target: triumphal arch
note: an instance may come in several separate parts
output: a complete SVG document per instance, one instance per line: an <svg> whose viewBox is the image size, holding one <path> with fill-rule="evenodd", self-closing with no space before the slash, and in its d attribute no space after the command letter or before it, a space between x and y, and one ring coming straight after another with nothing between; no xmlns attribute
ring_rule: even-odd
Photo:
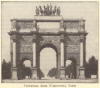
<svg viewBox="0 0 100 88"><path fill-rule="evenodd" d="M18 79L18 74L19 76L18 69L18 68L21 62L26 58L31 61L32 68L31 66L32 74L31 79L39 79L39 73L38 71L40 67L40 52L43 48L47 47L51 47L52 48L56 51L57 55L57 61L56 59L57 67L57 79L65 79L65 72L66 60L70 59L72 56L76 62L76 78L85 78L85 71L84 67L86 60L85 62L86 56L86 36L87 34L85 30L85 20L83 19L66 19L61 16L60 11L61 13L60 8L57 8L53 10L55 11L51 10L48 6L45 10L45 8L43 9L40 5L39 9L37 6L36 9L36 14L33 19L11 19L11 31L9 32L11 43L11 53L12 71L12 79ZM49 53L48 51L47 53Z"/></svg>

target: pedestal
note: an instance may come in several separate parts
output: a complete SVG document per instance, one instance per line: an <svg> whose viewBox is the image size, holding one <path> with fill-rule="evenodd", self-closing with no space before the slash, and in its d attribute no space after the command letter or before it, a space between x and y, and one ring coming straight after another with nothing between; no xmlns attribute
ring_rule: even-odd
<svg viewBox="0 0 100 88"><path fill-rule="evenodd" d="M60 71L60 79L63 80L66 78L65 75L65 68L61 68Z"/></svg>
<svg viewBox="0 0 100 88"><path fill-rule="evenodd" d="M80 72L79 79L85 79L85 68L84 67L80 67Z"/></svg>
<svg viewBox="0 0 100 88"><path fill-rule="evenodd" d="M12 67L12 78L13 80L17 80L18 79L17 74L17 68L16 67Z"/></svg>
<svg viewBox="0 0 100 88"><path fill-rule="evenodd" d="M37 68L32 68L32 79L34 80L38 79L37 74Z"/></svg>

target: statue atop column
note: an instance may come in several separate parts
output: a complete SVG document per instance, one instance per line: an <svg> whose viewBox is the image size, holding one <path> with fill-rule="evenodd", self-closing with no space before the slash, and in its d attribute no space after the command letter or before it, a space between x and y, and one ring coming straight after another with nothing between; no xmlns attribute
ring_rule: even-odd
<svg viewBox="0 0 100 88"><path fill-rule="evenodd" d="M60 7L58 7L57 10L57 15L60 16Z"/></svg>
<svg viewBox="0 0 100 88"><path fill-rule="evenodd" d="M53 10L53 15L56 15L57 7L55 6Z"/></svg>
<svg viewBox="0 0 100 88"><path fill-rule="evenodd" d="M36 5L36 11L35 9L36 15L39 15L39 9Z"/></svg>
<svg viewBox="0 0 100 88"><path fill-rule="evenodd" d="M60 16L60 11L61 13L60 8L61 7L54 6L54 7L50 4L49 6L48 3L46 7L45 4L42 8L42 6L37 7L36 5L36 11L35 9L36 15L37 16Z"/></svg>

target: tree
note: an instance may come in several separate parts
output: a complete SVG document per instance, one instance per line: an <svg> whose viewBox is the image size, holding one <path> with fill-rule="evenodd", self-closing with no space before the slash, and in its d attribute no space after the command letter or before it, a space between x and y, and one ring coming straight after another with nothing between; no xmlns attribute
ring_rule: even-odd
<svg viewBox="0 0 100 88"><path fill-rule="evenodd" d="M89 70L91 74L97 74L98 70L98 62L94 56L92 56L89 60Z"/></svg>
<svg viewBox="0 0 100 88"><path fill-rule="evenodd" d="M56 77L57 73L57 68L52 68L50 71L49 69L48 76L52 77Z"/></svg>
<svg viewBox="0 0 100 88"><path fill-rule="evenodd" d="M44 75L41 69L38 69L38 76L41 80L42 77L44 77Z"/></svg>
<svg viewBox="0 0 100 88"><path fill-rule="evenodd" d="M11 62L8 62L8 63L4 60L6 59L3 59L2 66L2 79L10 79L11 77Z"/></svg>
<svg viewBox="0 0 100 88"><path fill-rule="evenodd" d="M96 59L93 55L89 60L89 61L90 62L86 63L85 68L85 74L87 78L90 78L92 74L93 75L97 75L98 73L98 60L96 60Z"/></svg>

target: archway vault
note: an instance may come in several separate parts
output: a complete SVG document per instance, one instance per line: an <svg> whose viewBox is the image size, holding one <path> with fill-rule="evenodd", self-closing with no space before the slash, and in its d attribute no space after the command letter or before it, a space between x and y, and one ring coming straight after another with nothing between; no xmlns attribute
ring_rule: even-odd
<svg viewBox="0 0 100 88"><path fill-rule="evenodd" d="M58 50L56 46L55 45L50 43L45 43L47 44L42 45L39 50L39 54L43 48L47 48L47 47L51 48L55 50L56 54L58 54Z"/></svg>
<svg viewBox="0 0 100 88"><path fill-rule="evenodd" d="M41 66L40 63L41 65L41 52L45 49L52 49L53 53L55 52L55 56L56 54L55 59L56 63L55 61L55 67L58 69L60 69L58 65L58 58L59 60L58 56L58 52L57 48L54 44L50 43L46 43L42 45L39 49L38 56L37 65L40 70ZM48 59L48 63L49 61L51 59ZM51 56L50 56L51 58L53 57ZM49 53L48 51L47 53ZM45 52L45 54L46 54L46 53ZM45 58L45 57L44 56L44 58ZM44 61L44 63L45 63L45 62ZM51 64L52 64L52 63L51 62ZM49 65L50 65L50 64L49 63ZM49 70L50 70L50 69L49 68ZM39 76L39 75L38 74L38 76Z"/></svg>
<svg viewBox="0 0 100 88"><path fill-rule="evenodd" d="M44 47L46 48L42 48L42 50L40 52L40 64L39 62L40 66L41 67L39 67L43 73L44 75L43 79L44 78L47 79L51 78L50 75L47 74L51 71L49 70L51 70L55 68L57 68L57 64L58 62L57 58L57 54L55 50L53 48L49 47ZM55 77L56 73L55 74L53 77Z"/></svg>

